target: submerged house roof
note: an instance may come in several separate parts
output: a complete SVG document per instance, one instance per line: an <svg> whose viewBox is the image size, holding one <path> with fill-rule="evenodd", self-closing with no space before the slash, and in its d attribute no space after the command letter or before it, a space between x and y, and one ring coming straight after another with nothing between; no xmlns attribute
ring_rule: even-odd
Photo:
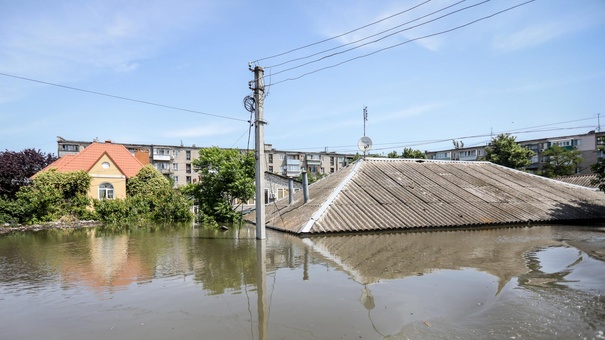
<svg viewBox="0 0 605 340"><path fill-rule="evenodd" d="M605 220L605 194L592 189L545 178L486 162L439 161L427 160L368 158L357 162L309 186L309 201L304 203L302 191L294 194L294 203L288 206L288 199L278 201L266 207L266 223L268 228L299 234L332 233L389 230L437 227L459 227L536 222L550 222L600 220Z"/></svg>

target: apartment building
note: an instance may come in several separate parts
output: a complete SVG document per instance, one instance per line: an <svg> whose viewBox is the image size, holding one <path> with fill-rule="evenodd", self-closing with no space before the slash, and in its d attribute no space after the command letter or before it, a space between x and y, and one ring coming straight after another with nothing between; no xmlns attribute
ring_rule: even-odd
<svg viewBox="0 0 605 340"><path fill-rule="evenodd" d="M174 181L175 187L197 182L199 178L193 167L193 161L199 157L199 152L202 148L195 145L188 146L116 143L124 145L135 157L144 164L152 164L163 174ZM266 171L288 177L298 177L304 170L312 176L329 174L337 171L351 163L355 154L342 154L331 152L313 152L309 153L294 151L284 151L273 148L272 144L265 144L265 151ZM80 141L68 140L57 136L58 153L59 157L69 154L77 154L93 142L99 140L87 141Z"/></svg>
<svg viewBox="0 0 605 340"><path fill-rule="evenodd" d="M194 145L190 146L181 145L177 146L145 144L114 143L124 145L135 157L144 164L151 164L168 178L172 179L176 187L190 183L194 183L198 180L198 176L193 169L192 161L198 158L200 148ZM58 156L61 157L68 154L77 154L94 141L81 141L67 140L61 137L57 137L58 151ZM112 141L104 141L109 143Z"/></svg>
<svg viewBox="0 0 605 340"><path fill-rule="evenodd" d="M266 171L288 177L297 177L304 171L311 175L325 175L336 172L351 163L355 155L351 154L342 154L331 152L307 152L276 150L271 144L265 144Z"/></svg>
<svg viewBox="0 0 605 340"><path fill-rule="evenodd" d="M576 169L576 174L592 174L590 166L595 163L599 157L605 157L604 153L597 148L604 143L599 140L600 137L605 137L605 132L588 131L588 133L575 135L553 137L520 141L516 141L522 146L534 152L534 156L531 159L531 164L526 167L527 171L538 172L547 160L543 153L555 145L571 150L576 150L581 152L582 161ZM474 161L481 160L485 155L485 148L488 146L478 146L476 147L466 147L454 149L426 152L427 159L446 160Z"/></svg>

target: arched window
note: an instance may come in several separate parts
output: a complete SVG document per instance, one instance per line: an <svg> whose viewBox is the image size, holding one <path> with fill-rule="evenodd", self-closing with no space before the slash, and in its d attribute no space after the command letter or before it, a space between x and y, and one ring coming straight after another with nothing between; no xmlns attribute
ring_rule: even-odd
<svg viewBox="0 0 605 340"><path fill-rule="evenodd" d="M99 193L98 195L99 199L113 199L114 197L114 189L112 184L108 183L103 183L99 185Z"/></svg>

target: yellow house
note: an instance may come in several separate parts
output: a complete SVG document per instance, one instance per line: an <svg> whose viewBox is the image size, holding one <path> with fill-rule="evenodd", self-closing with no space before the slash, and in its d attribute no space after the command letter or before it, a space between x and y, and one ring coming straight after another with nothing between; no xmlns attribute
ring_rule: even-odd
<svg viewBox="0 0 605 340"><path fill-rule="evenodd" d="M118 198L122 199L126 197L126 180L136 175L144 165L122 145L108 142L103 143L95 142L76 155L65 155L49 165L39 172L47 171L51 169L55 169L59 172L69 172L82 170L88 173L92 178L90 187L88 193L89 197L95 199L111 199Z"/></svg>

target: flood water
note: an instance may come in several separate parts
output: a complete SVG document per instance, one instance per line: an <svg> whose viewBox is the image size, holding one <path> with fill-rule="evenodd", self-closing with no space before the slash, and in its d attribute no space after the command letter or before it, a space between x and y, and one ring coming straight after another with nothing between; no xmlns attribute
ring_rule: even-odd
<svg viewBox="0 0 605 340"><path fill-rule="evenodd" d="M389 233L301 238L268 230L266 241L254 240L254 227L233 228L226 232L181 226L111 232L92 229L11 234L0 238L0 339L404 339L605 339L605 227L543 226L460 231Z"/></svg>

